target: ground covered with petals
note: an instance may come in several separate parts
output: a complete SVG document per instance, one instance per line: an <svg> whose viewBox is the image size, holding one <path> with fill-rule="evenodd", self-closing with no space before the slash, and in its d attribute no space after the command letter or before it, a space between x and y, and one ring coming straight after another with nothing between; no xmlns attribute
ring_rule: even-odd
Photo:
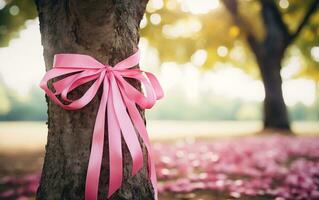
<svg viewBox="0 0 319 200"><path fill-rule="evenodd" d="M199 140L189 139L165 142L154 142L155 154L159 184L160 199L164 200L185 199L210 200L235 199L256 200L274 199L281 200L287 199L314 200L319 199L319 137L293 137L278 135L263 135L238 138L224 139L204 139ZM40 173L36 172L30 172L15 176L0 176L0 199L29 199L33 197L37 189Z"/></svg>

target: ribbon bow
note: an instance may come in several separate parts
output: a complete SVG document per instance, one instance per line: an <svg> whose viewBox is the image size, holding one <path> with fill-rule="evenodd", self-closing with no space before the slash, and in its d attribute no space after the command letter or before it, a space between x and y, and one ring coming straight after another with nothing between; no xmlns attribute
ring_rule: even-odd
<svg viewBox="0 0 319 200"><path fill-rule="evenodd" d="M103 84L103 91L95 123L92 139L92 143L86 179L85 200L97 200L98 188L102 158L104 141L105 120L107 111L109 151L109 179L108 198L121 187L123 175L122 168L122 148L121 133L132 158L132 175L134 176L143 166L143 153L137 135L139 133L148 151L148 164L149 174L155 193L155 197L157 200L157 193L155 167L152 154L152 150L144 122L136 106L136 104L145 110L151 108L157 100L163 97L163 92L159 83L153 74L137 69L129 69L139 64L139 51L114 66L104 65L88 55L72 54L55 54L53 68L46 73L40 84L40 86L53 101L64 109L69 110L73 110L80 109L87 105L95 96L100 86ZM91 81L94 81L87 91L78 99L74 100L68 98L68 93L79 86ZM146 96L127 82L124 78L131 78L140 81L144 87L146 92ZM48 81L52 79L64 75L68 75L63 78L52 83L55 93L48 88ZM63 103L61 99L68 104ZM60 99L56 97L60 95Z"/></svg>

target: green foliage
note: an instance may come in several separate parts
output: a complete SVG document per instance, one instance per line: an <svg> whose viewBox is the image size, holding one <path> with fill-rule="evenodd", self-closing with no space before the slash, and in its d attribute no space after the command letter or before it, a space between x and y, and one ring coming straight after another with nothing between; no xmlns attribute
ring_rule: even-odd
<svg viewBox="0 0 319 200"><path fill-rule="evenodd" d="M180 89L173 89L175 90L166 91L166 98L163 100L158 102L151 112L146 112L148 119L165 120L204 120L208 121L233 120L262 120L262 103L253 101L249 102L238 99L233 99L210 94L203 92L199 95L200 98L195 101L190 101ZM289 107L288 106L290 117L294 121L319 121L319 95L315 104L309 106L299 103L293 106Z"/></svg>
<svg viewBox="0 0 319 200"><path fill-rule="evenodd" d="M27 96L28 97L23 97L19 96L16 92L8 88L0 81L0 94L1 92L0 100L0 121L16 121L23 120L27 121L40 120L44 120L47 118L46 113L47 108L46 107L45 98L42 92L39 88L35 87L32 88ZM7 107L1 108L7 104Z"/></svg>
<svg viewBox="0 0 319 200"><path fill-rule="evenodd" d="M190 102L181 91L176 89L166 93L167 99L159 102L158 105L147 115L152 119L159 119L184 120L237 120L236 115L237 111L239 110L242 103L240 100L234 100L216 96L212 97L211 95L205 97L204 93L200 95L200 99L195 102Z"/></svg>
<svg viewBox="0 0 319 200"><path fill-rule="evenodd" d="M4 87L2 86L4 85L0 85L0 115L5 115L9 112L11 108L11 104L9 99L7 95Z"/></svg>
<svg viewBox="0 0 319 200"><path fill-rule="evenodd" d="M33 0L0 0L0 7L5 1L5 6L1 9L0 10L0 47L8 46L10 39L11 39L18 36L18 34L19 30L25 27L26 20L33 19L37 16L35 5Z"/></svg>
<svg viewBox="0 0 319 200"><path fill-rule="evenodd" d="M210 120L214 121L225 120L261 120L262 116L262 105L258 102L249 102L238 99L232 99L211 94L207 95L207 92L202 92L196 101L190 101L180 89L175 89L166 92L166 98L163 100L158 102L152 111L146 113L149 119L162 120ZM33 87L30 91L27 96L23 98L13 91L8 88L0 81L0 121L21 121L46 120L46 113L47 107L43 93L38 87ZM316 101L313 105L309 106L299 103L293 106L289 107L290 118L295 121L319 121L319 95ZM2 106L7 104L7 107Z"/></svg>
<svg viewBox="0 0 319 200"><path fill-rule="evenodd" d="M261 114L261 110L260 106L253 102L250 102L246 103L241 106L236 114L236 118L238 119L245 120L253 120L260 119L262 118Z"/></svg>

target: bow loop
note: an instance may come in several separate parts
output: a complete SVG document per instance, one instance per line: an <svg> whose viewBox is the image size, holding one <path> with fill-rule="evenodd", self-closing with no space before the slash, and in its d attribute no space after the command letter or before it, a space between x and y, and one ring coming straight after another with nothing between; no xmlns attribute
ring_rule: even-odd
<svg viewBox="0 0 319 200"><path fill-rule="evenodd" d="M67 110L74 110L83 108L85 106L93 99L101 84L105 75L105 71L101 70L96 71L88 70L70 70L70 72L68 68L65 69L55 68L49 71L48 71L46 75L41 82L40 85L41 88L44 89L47 94L52 100L63 108ZM69 92L82 85L90 81L94 81L87 91L79 98L75 100L72 100L67 97ZM48 87L47 82L52 79L71 73L75 73L76 72L80 72L69 76L68 76L57 81L52 84L55 90L54 94ZM62 101L59 98L56 97L60 94ZM63 101L69 102L66 105ZM64 69L67 73L63 73Z"/></svg>
<svg viewBox="0 0 319 200"><path fill-rule="evenodd" d="M163 97L163 92L155 76L148 72L145 72L141 70L137 69L131 69L129 70L125 70L118 73L116 75L118 81L123 87L126 93L130 99L131 99L142 108L144 109L148 109L152 108L155 104L157 99L158 100ZM140 91L138 90L126 81L123 77L137 80L141 83L142 89L143 87L147 95L145 95Z"/></svg>
<svg viewBox="0 0 319 200"><path fill-rule="evenodd" d="M57 54L54 56L54 60L53 67L56 68L66 68L83 69L87 70L88 69L100 69L105 67L104 65L90 56L86 55L78 54Z"/></svg>
<svg viewBox="0 0 319 200"><path fill-rule="evenodd" d="M123 70L131 68L139 64L140 57L140 53L138 50L136 53L132 55L125 59L126 60L121 61L114 66L114 69L117 70Z"/></svg>

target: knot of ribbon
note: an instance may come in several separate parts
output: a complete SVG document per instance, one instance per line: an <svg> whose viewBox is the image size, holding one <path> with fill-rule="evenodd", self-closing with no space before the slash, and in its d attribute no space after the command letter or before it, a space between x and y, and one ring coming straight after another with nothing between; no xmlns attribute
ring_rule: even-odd
<svg viewBox="0 0 319 200"><path fill-rule="evenodd" d="M147 149L148 155L148 166L149 176L155 192L155 197L157 200L157 192L155 168L152 149L144 122L136 105L143 109L148 109L152 107L158 99L163 98L163 91L157 79L153 74L137 69L130 69L139 63L139 50L136 53L118 63L113 67L101 63L95 59L87 55L75 54L55 54L53 68L47 72L40 83L40 86L53 101L64 109L69 110L73 110L80 109L87 105L95 96L101 85L103 85L103 90L93 132L91 148L86 180L85 195L85 200L96 200L98 195L98 189L102 158L103 154L105 123L106 117L108 124L109 168L109 179L108 198L121 187L123 177L122 136L127 146L132 159L132 175L134 176L143 166L143 153L138 138L139 133ZM68 98L68 93L80 86L93 80L92 84L82 96L75 100ZM130 84L125 78L135 79L141 83L145 90L146 96ZM54 93L48 86L48 81L61 76L63 78L53 82Z"/></svg>

